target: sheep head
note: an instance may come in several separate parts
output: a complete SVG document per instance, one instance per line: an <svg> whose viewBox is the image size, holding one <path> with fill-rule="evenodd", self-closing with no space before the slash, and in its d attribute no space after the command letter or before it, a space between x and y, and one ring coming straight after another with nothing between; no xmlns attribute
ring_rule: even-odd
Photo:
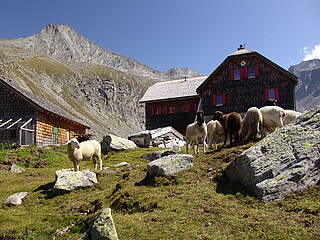
<svg viewBox="0 0 320 240"><path fill-rule="evenodd" d="M80 144L76 138L74 138L70 139L67 143L68 146L70 146L70 148L75 149L75 148L79 149L80 148Z"/></svg>

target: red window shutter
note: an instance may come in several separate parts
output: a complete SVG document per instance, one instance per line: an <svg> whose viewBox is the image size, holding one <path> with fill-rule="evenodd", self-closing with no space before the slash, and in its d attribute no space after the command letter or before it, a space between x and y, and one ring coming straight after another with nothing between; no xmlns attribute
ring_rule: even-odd
<svg viewBox="0 0 320 240"><path fill-rule="evenodd" d="M162 112L163 114L167 114L167 110L168 106L166 105L165 104L162 108Z"/></svg>
<svg viewBox="0 0 320 240"><path fill-rule="evenodd" d="M258 77L259 75L259 69L257 65L254 67L255 77Z"/></svg>
<svg viewBox="0 0 320 240"><path fill-rule="evenodd" d="M154 114L154 108L151 104L151 106L149 106L149 114L152 115Z"/></svg>
<svg viewBox="0 0 320 240"><path fill-rule="evenodd" d="M247 67L245 67L243 68L244 74L244 78L248 78L248 71Z"/></svg>
<svg viewBox="0 0 320 240"><path fill-rule="evenodd" d="M238 69L240 70L240 79L243 79L244 77L244 69L242 68Z"/></svg>
<svg viewBox="0 0 320 240"><path fill-rule="evenodd" d="M279 88L275 88L275 96L276 100L279 100Z"/></svg>
<svg viewBox="0 0 320 240"><path fill-rule="evenodd" d="M190 104L187 104L187 112L190 112Z"/></svg>
<svg viewBox="0 0 320 240"><path fill-rule="evenodd" d="M212 103L214 107L216 104L216 95L214 93L212 96Z"/></svg>
<svg viewBox="0 0 320 240"><path fill-rule="evenodd" d="M220 95L222 96L222 103L224 106L226 102L225 95L225 94Z"/></svg>
<svg viewBox="0 0 320 240"><path fill-rule="evenodd" d="M196 113L197 109L197 105L195 104L193 104L193 111L195 111Z"/></svg>
<svg viewBox="0 0 320 240"><path fill-rule="evenodd" d="M182 112L185 112L185 105L183 103L182 108Z"/></svg>
<svg viewBox="0 0 320 240"><path fill-rule="evenodd" d="M172 113L175 113L176 109L176 107L174 106L172 106Z"/></svg>
<svg viewBox="0 0 320 240"><path fill-rule="evenodd" d="M264 99L265 101L268 100L269 96L268 98L268 88L265 88L264 93Z"/></svg>
<svg viewBox="0 0 320 240"><path fill-rule="evenodd" d="M230 80L234 80L234 70L232 68L230 71Z"/></svg>

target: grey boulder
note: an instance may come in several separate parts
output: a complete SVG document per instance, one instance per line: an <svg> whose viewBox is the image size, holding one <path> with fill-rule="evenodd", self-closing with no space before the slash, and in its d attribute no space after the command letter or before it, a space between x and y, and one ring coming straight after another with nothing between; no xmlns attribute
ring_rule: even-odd
<svg viewBox="0 0 320 240"><path fill-rule="evenodd" d="M164 150L155 152L148 153L142 156L141 158L148 161L153 161L162 157L171 155L180 153L181 151L180 147L178 146L174 146L168 150Z"/></svg>
<svg viewBox="0 0 320 240"><path fill-rule="evenodd" d="M244 152L227 168L226 173L231 180L240 182L253 192L257 198L265 201L271 201L283 199L286 195L298 190L304 190L319 183L320 178L320 105L300 117L294 122L275 131L266 137L261 141Z"/></svg>
<svg viewBox="0 0 320 240"><path fill-rule="evenodd" d="M103 137L103 139L101 143L102 153L106 154L108 152L111 150L118 150L116 151L128 150L137 148L137 146L133 141L123 138L110 134L108 135Z"/></svg>
<svg viewBox="0 0 320 240"><path fill-rule="evenodd" d="M189 169L193 167L193 156L188 154L176 154L172 155L166 156L153 161L148 164L147 175L148 177L165 176L174 174L179 172L185 170Z"/></svg>
<svg viewBox="0 0 320 240"><path fill-rule="evenodd" d="M20 205L22 204L22 200L27 196L28 192L18 192L20 193L16 193L8 197L3 203L6 205L11 206L15 206Z"/></svg>
<svg viewBox="0 0 320 240"><path fill-rule="evenodd" d="M88 170L77 171L63 170L58 170L55 172L56 176L56 183L55 181L54 189L59 190L69 191L73 190L77 188L81 188L90 187L98 183L95 173Z"/></svg>
<svg viewBox="0 0 320 240"><path fill-rule="evenodd" d="M109 208L104 208L101 213L95 220L92 226L79 240L118 240L118 238L116 230L113 219L111 213L111 209Z"/></svg>

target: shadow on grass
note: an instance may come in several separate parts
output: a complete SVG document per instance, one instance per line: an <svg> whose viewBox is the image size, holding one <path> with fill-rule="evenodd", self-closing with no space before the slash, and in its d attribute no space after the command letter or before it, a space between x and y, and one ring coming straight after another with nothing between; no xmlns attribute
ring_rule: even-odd
<svg viewBox="0 0 320 240"><path fill-rule="evenodd" d="M217 184L216 191L217 193L237 195L235 194L240 193L245 196L255 197L253 193L246 187L240 183L231 181L226 175L224 170L223 175L217 176L214 179L214 180Z"/></svg>
<svg viewBox="0 0 320 240"><path fill-rule="evenodd" d="M147 173L146 177L140 181L135 183L134 185L137 186L151 186L155 187L173 185L177 185L178 183L178 181L176 177L174 176L151 176Z"/></svg>
<svg viewBox="0 0 320 240"><path fill-rule="evenodd" d="M69 191L56 189L53 188L55 183L56 182L51 182L40 186L32 192L36 192L41 191L39 192L47 197L44 198L48 199L51 199L58 196L63 195L67 193L69 193Z"/></svg>

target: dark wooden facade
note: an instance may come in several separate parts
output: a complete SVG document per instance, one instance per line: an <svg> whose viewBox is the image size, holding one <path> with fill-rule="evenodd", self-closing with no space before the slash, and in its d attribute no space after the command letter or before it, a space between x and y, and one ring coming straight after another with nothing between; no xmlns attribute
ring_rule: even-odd
<svg viewBox="0 0 320 240"><path fill-rule="evenodd" d="M156 102L146 103L146 129L151 130L157 128L170 126L179 132L184 135L185 134L186 126L194 121L200 97L191 98L179 99L168 101L160 101Z"/></svg>
<svg viewBox="0 0 320 240"><path fill-rule="evenodd" d="M285 109L295 109L295 87L297 83L297 77L274 63L268 59L256 52L240 47L238 51L228 56L223 63L219 65L217 69L197 88L197 93L201 96L203 105L202 106L206 116L212 115L214 111L218 110L227 113L235 111L241 113L245 113L247 109L254 106L259 108L263 106L266 99L276 99L279 106Z"/></svg>
<svg viewBox="0 0 320 240"><path fill-rule="evenodd" d="M208 76L200 76L202 77L197 77L174 80L157 83L150 87L140 101L140 103L145 103L146 129L148 130L152 130L157 128L170 126L182 134L185 134L185 131L188 124L194 122L199 103L200 98L196 91L197 88Z"/></svg>
<svg viewBox="0 0 320 240"><path fill-rule="evenodd" d="M86 134L86 129L90 128L86 124L79 120L79 121L69 114L63 111L53 104L46 101L35 96L31 93L25 91L10 83L0 79L0 143L16 142L20 145L26 145L35 144L39 146L43 146L53 144L64 144L71 138L79 134Z"/></svg>

